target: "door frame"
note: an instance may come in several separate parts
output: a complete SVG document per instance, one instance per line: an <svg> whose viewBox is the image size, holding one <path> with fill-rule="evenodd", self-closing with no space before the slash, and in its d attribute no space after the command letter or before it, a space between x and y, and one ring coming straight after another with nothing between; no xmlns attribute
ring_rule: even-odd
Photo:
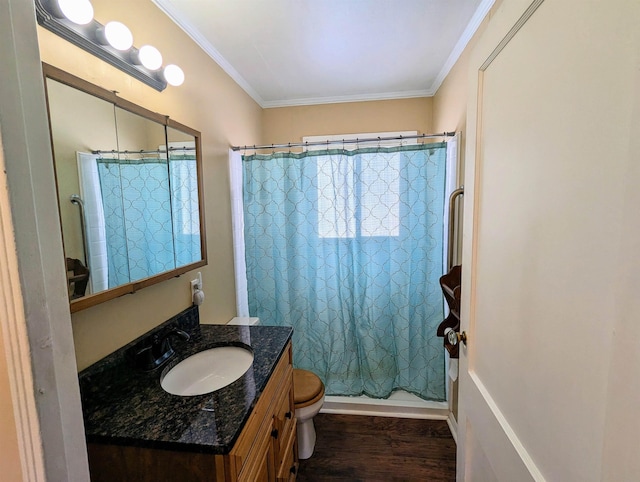
<svg viewBox="0 0 640 482"><path fill-rule="evenodd" d="M2 192L0 247L4 271L1 279L0 302L6 304L0 310L12 404L24 480L89 480L86 446L67 289L64 259L57 208L52 155L48 126L34 3L21 0L9 0L0 4L0 84L0 117L6 175L6 192Z"/></svg>

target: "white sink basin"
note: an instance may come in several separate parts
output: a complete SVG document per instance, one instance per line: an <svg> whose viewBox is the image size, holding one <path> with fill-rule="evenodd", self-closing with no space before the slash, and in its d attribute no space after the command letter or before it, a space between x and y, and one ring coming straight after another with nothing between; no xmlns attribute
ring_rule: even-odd
<svg viewBox="0 0 640 482"><path fill-rule="evenodd" d="M241 347L233 346L226 346L209 349L199 352L185 359L168 371L161 381L162 388L169 393L176 395L189 396L206 394L220 389L230 384L242 376L252 365L254 356L251 351Z"/></svg>

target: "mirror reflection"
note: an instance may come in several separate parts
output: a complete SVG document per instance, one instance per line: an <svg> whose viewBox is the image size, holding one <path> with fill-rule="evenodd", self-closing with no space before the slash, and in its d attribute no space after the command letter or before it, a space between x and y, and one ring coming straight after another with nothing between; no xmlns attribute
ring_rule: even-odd
<svg viewBox="0 0 640 482"><path fill-rule="evenodd" d="M190 129L170 121L159 123L160 115L153 119L120 107L113 103L51 78L47 78L47 92L62 231L68 274L68 286L72 309L77 301L84 301L81 308L136 290L205 264L197 149L198 137ZM86 299L105 292L112 293L88 303Z"/></svg>

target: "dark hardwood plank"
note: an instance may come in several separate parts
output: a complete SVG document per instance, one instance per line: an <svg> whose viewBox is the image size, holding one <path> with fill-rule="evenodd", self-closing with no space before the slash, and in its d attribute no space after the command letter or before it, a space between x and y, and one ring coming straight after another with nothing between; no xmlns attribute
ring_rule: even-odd
<svg viewBox="0 0 640 482"><path fill-rule="evenodd" d="M318 414L314 420L317 434L317 441L313 456L306 460L301 460L297 480L301 482L312 481L373 481L427 481L434 482L455 480L456 446L445 421L344 415Z"/></svg>

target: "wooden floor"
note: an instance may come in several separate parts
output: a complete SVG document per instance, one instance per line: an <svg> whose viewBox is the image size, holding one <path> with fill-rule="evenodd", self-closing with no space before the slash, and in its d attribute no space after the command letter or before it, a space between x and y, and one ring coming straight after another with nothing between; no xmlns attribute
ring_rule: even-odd
<svg viewBox="0 0 640 482"><path fill-rule="evenodd" d="M446 421L343 415L319 414L314 419L317 435L317 441L313 456L306 460L301 460L297 480L301 482L312 481L430 481L455 481L456 446Z"/></svg>

